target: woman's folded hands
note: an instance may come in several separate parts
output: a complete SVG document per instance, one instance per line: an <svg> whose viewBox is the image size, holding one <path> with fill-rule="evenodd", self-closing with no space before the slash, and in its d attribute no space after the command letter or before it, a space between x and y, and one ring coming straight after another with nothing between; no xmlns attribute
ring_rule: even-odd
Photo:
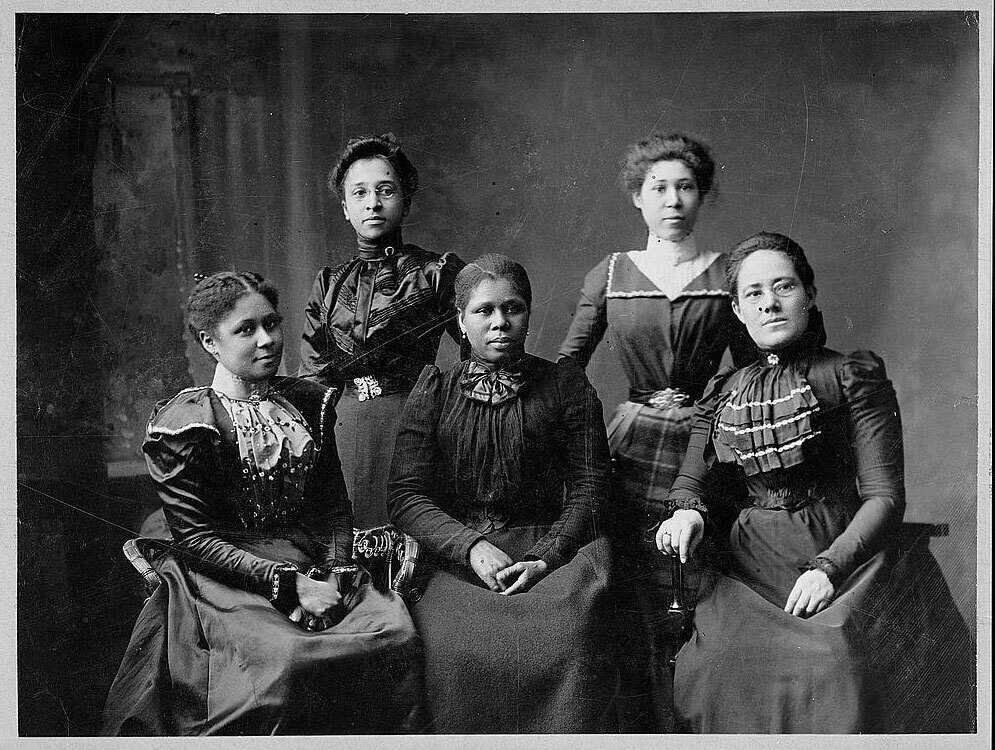
<svg viewBox="0 0 995 750"><path fill-rule="evenodd" d="M469 558L470 566L483 583L492 591L505 595L509 595L526 591L548 573L548 566L544 561L538 560L514 562L504 551L484 539L480 539L471 548Z"/></svg>

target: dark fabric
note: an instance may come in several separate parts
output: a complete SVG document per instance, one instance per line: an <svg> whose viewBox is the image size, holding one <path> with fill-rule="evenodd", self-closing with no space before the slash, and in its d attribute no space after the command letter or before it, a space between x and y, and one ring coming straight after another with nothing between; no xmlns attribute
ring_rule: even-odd
<svg viewBox="0 0 995 750"><path fill-rule="evenodd" d="M345 618L329 629L312 634L292 622L263 597L225 584L190 569L170 554L157 566L163 581L140 614L120 670L111 688L103 719L102 735L223 735L389 733L397 731L417 700L419 644L403 602L394 594L380 594L368 582L349 592ZM275 560L296 556L289 544L272 544L269 553Z"/></svg>
<svg viewBox="0 0 995 750"><path fill-rule="evenodd" d="M661 732L673 727L673 710L666 663L670 653L669 638L657 617L659 603L672 600L668 574L649 533L669 514L668 493L683 459L688 437L690 408L685 406L659 409L648 403L659 390L677 389L695 400L718 369L727 348L736 364L744 365L756 358L758 352L732 311L725 276L727 257L722 254L675 299L668 299L623 252L608 256L587 275L571 326L560 348L560 353L573 356L585 367L606 332L612 349L618 352L629 386L629 400L618 407L610 425L613 461L611 496L618 584L613 597L617 630L613 636L623 668L619 723L622 732Z"/></svg>
<svg viewBox="0 0 995 750"><path fill-rule="evenodd" d="M605 731L609 721L612 695L617 686L603 628L611 556L607 540L602 538L583 546L570 561L541 580L527 592L506 597L488 590L468 567L433 568L420 600L411 609L425 648L425 686L430 730L439 733L573 733ZM487 540L520 560L549 527L503 528L487 535Z"/></svg>
<svg viewBox="0 0 995 750"><path fill-rule="evenodd" d="M154 409L143 448L151 477L156 486L177 550L190 565L231 585L266 595L269 591L276 564L246 551L245 544L255 539L273 536L274 528L247 528L240 507L247 498L243 495L243 470L230 418L214 392L208 387L187 389ZM310 476L296 520L287 518L278 534L295 540L321 565L344 564L351 560L353 522L331 427L335 414L328 389L296 378L280 378L274 385L301 412L320 452Z"/></svg>
<svg viewBox="0 0 995 750"><path fill-rule="evenodd" d="M336 407L335 439L349 496L352 500L355 528L370 528L388 523L387 506L387 486L394 441L402 410L407 399L408 389L359 402L354 390L347 388Z"/></svg>
<svg viewBox="0 0 995 750"><path fill-rule="evenodd" d="M718 374L697 405L688 453L670 497L678 506L705 506L711 532L721 529L712 517L730 510L722 486L737 483L746 491L727 535L725 561L697 605L694 636L678 655L675 689L677 707L692 729L703 732L879 732L926 731L916 717L938 696L931 688L937 666L952 680L943 688L967 697L963 640L954 648L957 667L940 663L911 639L910 621L917 623L919 637L935 643L944 636L933 626L948 627L958 639L965 630L949 598L930 602L931 621L909 608L923 599L911 595L922 583L937 591L937 569L893 568L896 551L893 540L904 509L902 434L897 402L881 360L867 351L845 356L819 346L778 353L781 363L810 384L819 410L811 417L818 436L803 443L803 463L747 476L737 462L722 464L714 449L716 415L739 383L770 364L762 360L738 374ZM830 561L836 572L834 600L822 613L803 619L782 611L796 578L817 559ZM901 702L889 698L898 693L909 697Z"/></svg>
<svg viewBox="0 0 995 750"><path fill-rule="evenodd" d="M345 380L364 376L404 378L413 385L424 365L434 363L443 331L447 330L456 342L460 338L453 299L453 279L465 263L452 253L440 256L409 244L388 258L366 260L360 256L334 267L325 267L318 273L305 308L305 327L301 349L300 375L330 386L338 386Z"/></svg>
<svg viewBox="0 0 995 750"><path fill-rule="evenodd" d="M418 641L403 603L393 595L381 596L364 583L347 597L345 619L328 631L308 633L269 603L273 574L282 561L306 567L351 561L352 521L331 427L334 417L330 392L312 383L290 378L277 380L276 387L297 407L321 449L307 485L299 516L276 525L246 527L239 514L242 468L230 421L216 395L208 387L184 391L153 413L145 448L151 475L157 487L172 540L159 569L163 582L142 611L105 707L104 734L233 734L324 733L339 731L393 731L414 702L412 681L417 676ZM391 686L400 690L392 704Z"/></svg>
<svg viewBox="0 0 995 750"><path fill-rule="evenodd" d="M728 257L721 255L700 275L686 286L682 296L672 300L663 295L623 252L606 258L587 275L570 328L560 347L560 354L573 357L585 368L605 332L609 335L612 349L618 352L630 391L630 400L643 403L655 392L669 387L681 390L693 399L699 397L705 385L718 369L724 352L731 347L735 362L744 364L755 357L756 350L732 310L724 274Z"/></svg>
<svg viewBox="0 0 995 750"><path fill-rule="evenodd" d="M478 524L487 529L498 518L501 525L548 524L552 528L527 554L555 568L569 560L578 548L602 533L600 511L605 496L608 452L599 399L579 367L567 357L556 364L526 354L522 364L527 382L516 399L494 405L466 397L459 384L466 362L461 362L443 374L434 365L425 368L405 407L395 446L390 485L390 521L419 540L433 553L458 565L466 565L470 546L482 537Z"/></svg>
<svg viewBox="0 0 995 750"><path fill-rule="evenodd" d="M433 366L426 367L406 406L397 440L391 475L390 519L397 527L418 539L428 552L429 579L413 612L426 647L427 704L434 732L576 732L602 730L614 683L602 626L610 563L608 544L602 534L600 508L605 493L608 453L599 400L578 366L567 358L555 364L527 355L523 363L525 382L514 399L494 405L467 397L459 385L465 362L442 374ZM542 559L550 572L529 591L507 597L487 590L468 565L469 548L483 537L506 551L513 560Z"/></svg>

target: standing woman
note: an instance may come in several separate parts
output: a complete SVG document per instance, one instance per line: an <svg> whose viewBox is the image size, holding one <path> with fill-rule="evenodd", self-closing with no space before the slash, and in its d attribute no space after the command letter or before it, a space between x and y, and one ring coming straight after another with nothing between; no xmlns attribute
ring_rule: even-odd
<svg viewBox="0 0 995 750"><path fill-rule="evenodd" d="M687 447L692 407L731 346L734 361L747 361L751 349L731 309L725 277L726 255L698 246L693 233L703 201L712 189L715 164L706 146L683 135L653 135L629 148L621 174L622 184L649 230L645 248L610 254L587 275L571 327L560 348L560 354L569 355L585 367L606 332L619 356L629 384L629 398L616 409L607 430L613 459L612 491L619 558L620 655L623 671L621 714L622 731L661 731L671 727L672 713L667 663L670 651L655 625L670 604L669 575L653 541L653 531L668 514L667 497ZM634 615L643 628L630 626Z"/></svg>
<svg viewBox="0 0 995 750"><path fill-rule="evenodd" d="M396 731L413 702L403 691L417 657L417 638L403 602L394 593L377 593L352 562L352 516L333 439L334 392L307 381L276 376L282 358L283 336L276 289L256 273L221 272L199 281L187 301L188 328L217 363L211 386L185 389L153 410L143 448L171 536L169 551L155 566L162 582L144 606L105 706L104 735L314 734Z"/></svg>
<svg viewBox="0 0 995 750"><path fill-rule="evenodd" d="M392 134L351 139L330 172L327 186L340 199L344 216L356 232L357 254L346 262L319 270L307 305L299 376L345 389L337 408L336 440L357 526L361 529L386 523L386 482L398 420L406 398L424 365L434 363L443 331L447 329L455 341L460 340L453 307L452 283L463 262L451 252L441 256L402 241L402 226L418 186L417 172Z"/></svg>
<svg viewBox="0 0 995 750"><path fill-rule="evenodd" d="M399 528L417 539L429 553L420 561L423 596L410 608L425 648L426 701L433 731L441 733L564 733L604 731L616 682L603 628L611 553L601 525L600 510L606 487L608 452L600 401L581 370L568 358L555 364L524 352L532 295L525 269L504 255L488 254L467 265L456 278L456 300L471 356L446 371L427 365L406 404L391 471L390 519Z"/></svg>
<svg viewBox="0 0 995 750"><path fill-rule="evenodd" d="M814 274L800 246L784 235L762 232L743 241L731 254L729 277L735 311L762 353L751 365L717 374L696 406L689 450L670 497L679 509L659 527L657 542L662 552L689 560L703 534L705 522L730 503L717 489L741 484L743 500L734 504L732 525L710 524L728 542L723 566L696 607L694 635L678 654L675 681L676 706L693 731L711 733L820 733L969 731L961 716L972 700L966 681L974 677L964 628L942 581L925 566L895 564L895 535L905 508L902 429L896 395L881 359L867 350L844 355L825 347L826 336L815 300Z"/></svg>

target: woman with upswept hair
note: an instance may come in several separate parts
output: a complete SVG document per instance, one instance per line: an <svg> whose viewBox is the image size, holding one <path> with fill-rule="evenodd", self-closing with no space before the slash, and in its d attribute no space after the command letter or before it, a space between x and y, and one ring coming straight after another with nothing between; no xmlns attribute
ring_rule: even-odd
<svg viewBox="0 0 995 750"><path fill-rule="evenodd" d="M319 270L306 306L299 376L342 389L335 429L342 468L358 527L364 528L386 524L386 481L398 419L406 398L424 366L435 362L442 334L447 330L455 341L459 338L453 305L452 283L463 263L454 253L439 255L404 241L402 229L418 187L418 173L392 134L351 139L328 174L328 186L355 232L356 248L350 260Z"/></svg>

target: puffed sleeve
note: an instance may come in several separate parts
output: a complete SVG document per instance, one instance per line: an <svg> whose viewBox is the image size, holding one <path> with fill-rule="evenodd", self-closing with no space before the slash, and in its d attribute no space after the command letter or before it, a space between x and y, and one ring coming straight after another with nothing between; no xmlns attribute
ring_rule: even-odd
<svg viewBox="0 0 995 750"><path fill-rule="evenodd" d="M562 407L562 432L566 440L563 453L565 488L562 512L547 534L538 540L524 558L545 561L550 571L570 561L578 549L602 533L601 511L607 490L607 476L610 459L601 403L595 390L580 367L572 359L564 357L556 364L556 379Z"/></svg>
<svg viewBox="0 0 995 750"><path fill-rule="evenodd" d="M215 435L208 427L195 426L171 435L158 430L151 424L143 447L149 471L163 505L164 515L182 559L191 567L226 583L269 597L277 563L256 556L226 541L218 532L224 512L218 506L221 490L218 484L225 476L217 462L216 453L212 445Z"/></svg>
<svg viewBox="0 0 995 750"><path fill-rule="evenodd" d="M905 507L903 437L897 398L891 382L887 378L883 361L872 352L860 351L843 360L838 371L848 415L848 428L856 472L861 505L846 529L816 560L817 566L826 571L834 585L845 580L854 569L882 549L892 530L901 522Z"/></svg>
<svg viewBox="0 0 995 750"><path fill-rule="evenodd" d="M459 345L461 338L461 333L458 325L455 305L454 286L455 277L466 263L454 253L448 251L427 268L427 275L433 286L437 302L439 314L446 320L446 330L455 342Z"/></svg>
<svg viewBox="0 0 995 750"><path fill-rule="evenodd" d="M484 536L470 529L441 509L433 499L441 494L438 469L441 459L437 441L440 401L441 373L435 365L426 365L405 404L400 420L400 426L395 443L389 483L388 512L391 523L417 540L433 553L461 565L468 564L470 548Z"/></svg>
<svg viewBox="0 0 995 750"><path fill-rule="evenodd" d="M318 272L305 306L305 316L300 353L299 377L312 379L326 386L336 385L340 378L330 363L327 354L334 345L327 323L327 313L326 300L329 288L331 270L327 267Z"/></svg>
<svg viewBox="0 0 995 750"><path fill-rule="evenodd" d="M324 395L319 418L320 422L319 435L313 437L321 442L314 469L310 477L305 498L307 504L302 524L306 529L311 530L318 546L314 551L314 557L325 567L347 564L352 561L353 514L342 472L334 436L335 414L334 405L335 389L328 389Z"/></svg>
<svg viewBox="0 0 995 750"><path fill-rule="evenodd" d="M606 295L609 262L611 256L607 257L586 275L574 316L567 334L559 348L559 355L570 357L585 369L607 328Z"/></svg>
<svg viewBox="0 0 995 750"><path fill-rule="evenodd" d="M724 396L724 386L737 370L733 368L726 368L715 375L706 386L701 397L695 404L688 447L678 475L668 495L668 504L674 508L696 510L703 514L715 509L724 496L722 485L728 478L716 458L712 443L714 416Z"/></svg>

